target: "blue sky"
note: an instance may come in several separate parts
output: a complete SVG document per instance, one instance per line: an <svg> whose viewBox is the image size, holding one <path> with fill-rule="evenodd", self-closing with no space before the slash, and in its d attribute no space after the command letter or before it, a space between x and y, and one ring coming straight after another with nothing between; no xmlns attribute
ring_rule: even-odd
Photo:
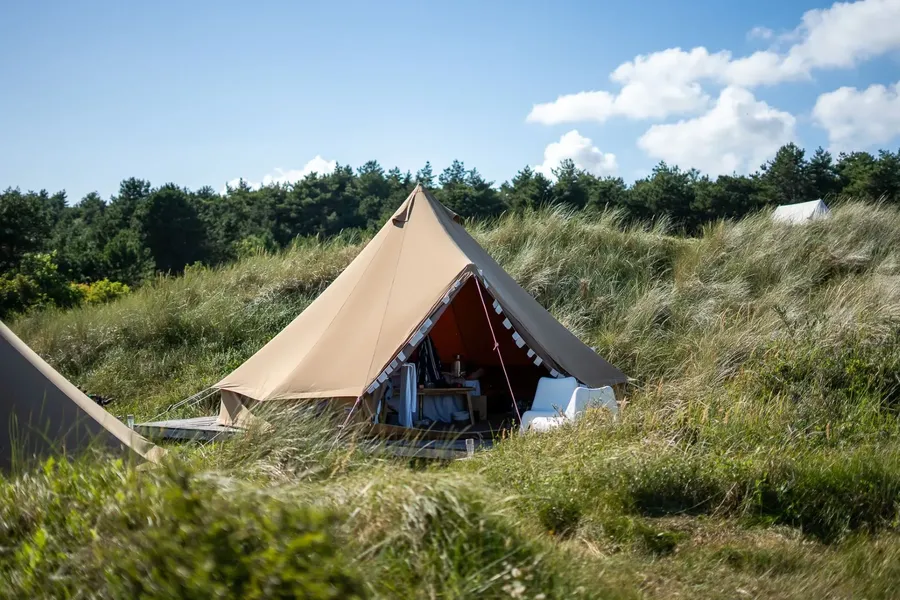
<svg viewBox="0 0 900 600"><path fill-rule="evenodd" d="M368 159L414 171L430 160L438 172L457 157L499 183L527 164L546 169L567 156L593 172L617 174L631 181L662 159L714 173L752 170L783 141L794 140L808 148L867 149L900 147L900 26L900 0L862 0L844 5L786 0L669 2L650 0L642 2L265 2L5 2L0 7L0 188L67 190L72 201L95 189L107 198L124 178L137 175L158 185L170 181L194 188L209 184L218 189L233 178L296 177L313 158L358 166Z"/></svg>

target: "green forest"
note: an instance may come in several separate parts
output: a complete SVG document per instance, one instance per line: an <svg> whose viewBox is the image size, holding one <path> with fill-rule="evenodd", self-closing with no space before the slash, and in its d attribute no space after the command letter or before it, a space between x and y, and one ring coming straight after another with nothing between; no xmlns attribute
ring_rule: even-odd
<svg viewBox="0 0 900 600"><path fill-rule="evenodd" d="M853 197L900 204L900 151L842 153L836 158L821 148L810 154L794 144L787 144L754 174L711 177L660 162L648 176L629 185L620 177L598 177L578 168L572 161L562 161L551 179L526 166L508 181L498 185L458 160L437 175L428 162L414 174L394 168L386 171L376 160L355 168L339 164L331 174L312 174L297 183L253 188L243 181L221 193L208 186L194 191L170 182L154 188L152 182L132 177L122 181L116 194L107 200L92 192L75 203L64 192L28 191L10 187L0 194L0 318L47 306L69 307L82 303L103 302L123 294L158 274L177 274L193 264L219 265L259 251L284 248L298 237L331 236L348 231L369 231L377 227L399 206L417 181L434 191L440 201L465 218L482 219L554 205L565 205L576 210L616 209L625 222L665 221L673 229L692 236L711 220L737 218L766 207L821 198L831 202Z"/></svg>

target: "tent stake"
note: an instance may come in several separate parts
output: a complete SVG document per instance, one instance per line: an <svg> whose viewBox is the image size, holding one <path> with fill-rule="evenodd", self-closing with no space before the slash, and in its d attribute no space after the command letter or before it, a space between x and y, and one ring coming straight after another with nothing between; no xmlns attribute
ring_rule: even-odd
<svg viewBox="0 0 900 600"><path fill-rule="evenodd" d="M490 317L483 295L481 288L481 282L477 281L476 290L477 288L479 294L494 343L494 349L497 353L510 391L513 403L519 424L522 421L513 389L505 365L493 327L491 322Z"/></svg>

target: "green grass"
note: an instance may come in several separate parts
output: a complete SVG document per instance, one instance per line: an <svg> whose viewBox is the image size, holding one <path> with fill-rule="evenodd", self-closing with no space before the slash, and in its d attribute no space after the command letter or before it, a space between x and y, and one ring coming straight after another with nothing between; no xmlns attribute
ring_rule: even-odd
<svg viewBox="0 0 900 600"><path fill-rule="evenodd" d="M93 459L39 469L0 483L0 579L12 581L6 596L66 597L81 589L105 597L344 595L391 598L568 597L894 597L900 555L900 211L880 205L849 202L836 208L832 219L794 228L771 223L763 213L736 223L713 223L695 240L671 236L664 225L627 229L615 213L540 212L475 226L473 233L525 288L577 334L635 379L618 422L598 413L573 426L544 435L515 436L470 462L423 466L365 456L352 434L335 440L329 420L307 415L226 444L180 448L168 466L147 474ZM111 412L150 419L172 403L206 388L247 358L305 307L361 249L365 239L304 240L281 254L256 256L220 269L191 269L181 278L161 279L110 305L34 314L12 324L13 329L62 372L92 392L115 398ZM181 417L210 412L211 405L180 408Z"/></svg>

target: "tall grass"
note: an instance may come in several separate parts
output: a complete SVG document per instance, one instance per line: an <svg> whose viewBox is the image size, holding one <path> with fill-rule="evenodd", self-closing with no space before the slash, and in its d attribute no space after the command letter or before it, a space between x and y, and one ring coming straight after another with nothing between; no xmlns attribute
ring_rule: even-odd
<svg viewBox="0 0 900 600"><path fill-rule="evenodd" d="M416 469L359 452L352 435L339 440L324 431L322 418L306 411L272 429L168 459L160 468L136 472L115 461L48 462L41 468L0 485L0 597L198 598L202 597L331 598L605 598L670 597L690 591L695 597L736 597L748 592L767 597L892 597L895 590L900 541L887 510L896 498L898 465L895 453L882 452L880 461L865 462L866 453L734 461L700 453L680 456L674 449L627 444L603 415L550 435L513 438L477 460L447 468ZM830 535L808 527L824 523Z"/></svg>
<svg viewBox="0 0 900 600"><path fill-rule="evenodd" d="M523 598L636 597L632 590L621 590L535 532L507 498L478 475L416 471L358 452L351 436L336 440L323 433L323 418L306 411L272 429L179 457L170 456L160 468L136 472L115 461L53 462L27 475L0 484L0 598L42 597L177 598L221 597L226 598Z"/></svg>
<svg viewBox="0 0 900 600"><path fill-rule="evenodd" d="M700 597L892 597L900 556L900 427L900 210L852 201L836 208L831 219L794 227L772 223L765 214L708 225L697 239L669 235L665 223L627 227L615 212L573 214L559 209L508 217L472 227L472 233L521 284L573 331L633 378L617 422L601 413L547 435L513 436L470 462L422 468L370 455L352 431L336 438L330 417L297 410L273 429L222 444L183 449L181 462L143 479L111 465L56 466L0 485L0 572L12 577L19 595L60 592L47 582L93 582L105 595L170 594L167 554L198 563L220 541L198 530L220 531L224 554L215 554L196 581L233 580L258 591L227 549L241 549L268 573L296 573L297 582L271 575L282 591L325 580L327 588L377 597L609 597L694 595ZM226 268L189 270L182 278L163 278L112 305L30 315L11 326L52 364L90 391L113 397L112 412L148 418L214 382L246 359L302 310L356 256L365 239L303 240L284 252L254 256ZM287 553L297 537L321 539L320 562L285 565L246 540L230 545L245 530ZM128 560L91 548L128 545L138 549ZM188 546L180 555L163 543L171 535ZM209 412L212 406L181 408L181 416ZM159 578L143 577L157 563ZM179 538L180 522L193 534Z"/></svg>

